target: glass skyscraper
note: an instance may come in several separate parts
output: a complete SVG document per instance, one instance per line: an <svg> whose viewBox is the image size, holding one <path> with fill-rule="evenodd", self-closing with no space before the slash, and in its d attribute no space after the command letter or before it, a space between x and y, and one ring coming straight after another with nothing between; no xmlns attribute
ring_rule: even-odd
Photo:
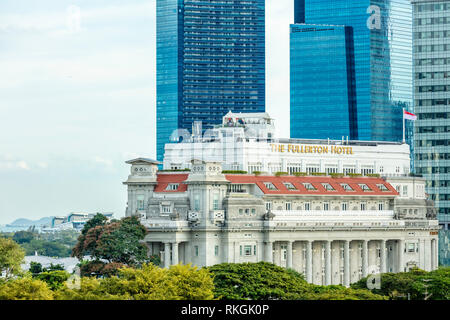
<svg viewBox="0 0 450 320"><path fill-rule="evenodd" d="M416 172L423 175L427 180L427 192L439 209L439 221L448 231L450 220L450 5L450 1L413 0L414 10L414 88L415 112L419 118L415 123L415 160ZM450 261L450 256L447 252L447 261Z"/></svg>
<svg viewBox="0 0 450 320"><path fill-rule="evenodd" d="M178 129L191 130L195 121L201 121L203 131L221 123L223 117L228 111L239 112L265 112L265 0L157 0L157 157L160 162L163 158L164 145L169 142L173 132Z"/></svg>
<svg viewBox="0 0 450 320"><path fill-rule="evenodd" d="M402 108L412 111L412 6L409 0L295 0L295 24L291 25L291 138L322 138L341 139L343 135L356 140L401 141L403 137L402 130Z"/></svg>

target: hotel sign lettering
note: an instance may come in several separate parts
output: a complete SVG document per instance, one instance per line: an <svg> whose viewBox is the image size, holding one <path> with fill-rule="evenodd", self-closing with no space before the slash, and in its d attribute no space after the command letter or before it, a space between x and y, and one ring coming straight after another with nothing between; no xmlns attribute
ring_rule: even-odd
<svg viewBox="0 0 450 320"><path fill-rule="evenodd" d="M278 144L270 144L272 152L287 153L306 153L325 154L354 155L352 147L346 146L334 146L310 145Z"/></svg>

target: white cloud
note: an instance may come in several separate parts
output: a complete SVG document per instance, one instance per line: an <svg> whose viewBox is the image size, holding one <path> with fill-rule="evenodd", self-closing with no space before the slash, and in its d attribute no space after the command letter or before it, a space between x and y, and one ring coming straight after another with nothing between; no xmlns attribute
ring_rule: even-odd
<svg viewBox="0 0 450 320"><path fill-rule="evenodd" d="M125 3L121 5L113 5L97 8L78 6L71 5L57 11L45 11L20 14L0 13L0 31L7 32L21 31L34 32L56 32L56 34L69 34L74 32L73 26L79 31L86 30L85 24L92 23L103 22L106 20L112 20L117 21L124 18L126 19L147 17L154 20L156 1L150 1L142 3Z"/></svg>
<svg viewBox="0 0 450 320"><path fill-rule="evenodd" d="M99 156L95 156L93 160L94 160L94 162L105 166L109 168L112 167L113 163L114 162L108 159L103 158Z"/></svg>
<svg viewBox="0 0 450 320"><path fill-rule="evenodd" d="M26 162L22 160L12 160L0 159L0 170L30 170L30 167L27 162Z"/></svg>

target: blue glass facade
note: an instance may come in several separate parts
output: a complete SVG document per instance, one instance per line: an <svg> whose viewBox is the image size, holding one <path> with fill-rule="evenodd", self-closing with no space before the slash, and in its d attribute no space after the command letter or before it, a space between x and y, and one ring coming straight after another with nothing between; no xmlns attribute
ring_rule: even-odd
<svg viewBox="0 0 450 320"><path fill-rule="evenodd" d="M290 28L304 24L314 26L320 25L348 27L353 41L353 52L348 50L344 53L349 56L345 59L341 56L344 52L339 50L325 34L319 40L322 44L323 50L313 49L315 52L310 51L310 56L325 60L333 59L331 63L341 63L344 71L344 63L348 66L348 61L354 59L354 82L355 91L347 90L348 100L347 106L339 106L333 99L343 101L342 94L337 96L333 87L344 88L343 75L336 75L336 81L323 82L316 74L329 72L331 66L323 64L310 79L309 87L324 85L329 87L320 90L323 95L318 103L298 103L298 97L306 96L310 93L292 82L302 78L292 74L294 72L304 72L300 69L291 71L291 107L291 117L299 117L303 114L321 114L323 110L327 112L335 107L335 113L353 110L356 123L352 123L352 116L345 126L349 128L331 128L332 137L326 133L319 138L340 138L348 135L351 139L389 141L402 141L402 107L412 112L412 13L410 0L295 0L295 24ZM306 126L300 122L291 122L291 138L318 138L310 131L316 127L324 127L330 130L330 123L327 118L315 117L313 121L305 122ZM311 50L309 40L295 42L296 34L291 32L291 44L296 46L295 51ZM299 63L294 61L297 57L294 53L291 57L291 66ZM330 50L335 50L335 58L330 56ZM314 33L310 33L310 37L318 37ZM350 72L347 68L347 79ZM356 101L356 106L350 105ZM332 67L337 71L339 67Z"/></svg>
<svg viewBox="0 0 450 320"><path fill-rule="evenodd" d="M223 117L228 111L239 112L265 112L265 17L264 0L183 0L157 0L157 157L160 162L163 158L164 145L169 142L170 134L177 129L185 129L191 131L194 121L202 121L203 131L221 123Z"/></svg>
<svg viewBox="0 0 450 320"><path fill-rule="evenodd" d="M351 28L339 26L311 25L291 25L290 51L291 63L290 71L291 87L291 93L306 93L304 94L291 94L291 104L294 110L302 109L302 112L291 112L291 128L305 128L307 132L307 138L316 139L327 137L340 140L342 136L348 136L354 139L357 132L356 113L354 109L356 106L354 61L353 50L353 34ZM302 108L302 106L321 106L320 110L313 108Z"/></svg>

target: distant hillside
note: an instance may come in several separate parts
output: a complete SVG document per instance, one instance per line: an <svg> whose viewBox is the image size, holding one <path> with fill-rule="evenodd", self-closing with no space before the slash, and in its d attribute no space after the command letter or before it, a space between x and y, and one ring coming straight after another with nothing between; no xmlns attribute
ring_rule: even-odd
<svg viewBox="0 0 450 320"><path fill-rule="evenodd" d="M16 227L22 226L24 227L35 226L39 226L48 225L50 224L53 217L45 217L38 220L31 220L23 218L20 218L16 220L7 226Z"/></svg>

